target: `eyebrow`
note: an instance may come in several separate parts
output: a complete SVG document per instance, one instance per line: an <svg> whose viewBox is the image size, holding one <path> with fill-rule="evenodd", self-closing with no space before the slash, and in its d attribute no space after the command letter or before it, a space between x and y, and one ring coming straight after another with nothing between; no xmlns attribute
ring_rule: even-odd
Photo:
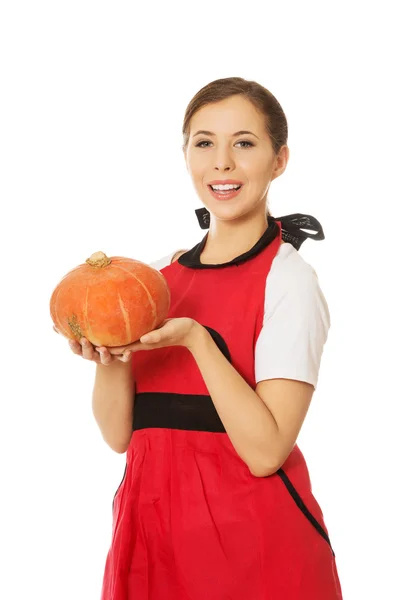
<svg viewBox="0 0 400 600"><path fill-rule="evenodd" d="M258 138L256 139L260 139L255 134L250 131L245 130L241 130L233 134L233 138L234 137L244 134L249 134L254 136ZM204 130L200 130L196 132L193 137L197 137L196 136L201 134L210 136L214 136L216 135L212 132Z"/></svg>

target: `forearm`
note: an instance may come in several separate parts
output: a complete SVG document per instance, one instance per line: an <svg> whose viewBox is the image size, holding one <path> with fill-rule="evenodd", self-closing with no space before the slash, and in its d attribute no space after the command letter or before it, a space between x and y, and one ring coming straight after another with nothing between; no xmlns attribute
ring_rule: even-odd
<svg viewBox="0 0 400 600"><path fill-rule="evenodd" d="M195 326L189 348L195 359L216 409L228 435L238 454L247 465L252 473L257 476L264 476L275 469L279 446L279 431L273 416L263 401L229 362L219 349L206 329L201 326Z"/></svg>
<svg viewBox="0 0 400 600"><path fill-rule="evenodd" d="M115 452L122 453L126 451L132 434L133 410L135 390L131 361L124 363L119 360L109 365L97 364L92 399L92 411L105 441Z"/></svg>

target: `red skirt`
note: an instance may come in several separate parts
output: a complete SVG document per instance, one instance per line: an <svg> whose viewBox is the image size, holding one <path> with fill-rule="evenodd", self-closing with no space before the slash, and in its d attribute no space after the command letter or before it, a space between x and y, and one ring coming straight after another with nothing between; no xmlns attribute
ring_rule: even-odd
<svg viewBox="0 0 400 600"><path fill-rule="evenodd" d="M226 433L149 428L134 431L127 453L127 463L123 480L114 497L112 539L105 566L101 600L243 600L341 600L342 596L334 555L320 508L312 493L308 470L303 456L297 445L281 469L273 475L263 478L254 477L235 451Z"/></svg>

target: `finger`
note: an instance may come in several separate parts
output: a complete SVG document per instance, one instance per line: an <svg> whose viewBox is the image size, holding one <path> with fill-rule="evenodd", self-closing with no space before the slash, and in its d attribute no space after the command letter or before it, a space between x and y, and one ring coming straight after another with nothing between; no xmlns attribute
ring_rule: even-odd
<svg viewBox="0 0 400 600"><path fill-rule="evenodd" d="M121 356L118 355L113 358L115 358L120 361L126 363L130 360L132 356L132 352L128 350L129 351L124 352Z"/></svg>
<svg viewBox="0 0 400 600"><path fill-rule="evenodd" d="M94 356L94 350L92 345L86 338L82 337L80 341L82 349L82 354L83 358L90 360L93 360Z"/></svg>
<svg viewBox="0 0 400 600"><path fill-rule="evenodd" d="M117 360L121 361L122 362L127 362L131 359L132 355L132 351L128 349L129 350L126 350L120 354L116 354L111 352L112 348L102 347L96 347L96 349L99 353L101 355L110 357L110 362Z"/></svg>
<svg viewBox="0 0 400 600"><path fill-rule="evenodd" d="M117 347L109 347L107 348L110 353L110 354L117 355L122 355L124 351L127 351L131 349L136 344L129 344L129 345Z"/></svg>
<svg viewBox="0 0 400 600"><path fill-rule="evenodd" d="M151 332L141 337L140 340L142 343L149 344L159 343L161 341L162 337L160 333L158 332Z"/></svg>
<svg viewBox="0 0 400 600"><path fill-rule="evenodd" d="M82 348L80 343L75 340L69 340L69 345L73 353L74 353L78 355L82 355Z"/></svg>
<svg viewBox="0 0 400 600"><path fill-rule="evenodd" d="M116 347L109 347L108 349L111 355L121 355L125 352L131 351L132 352L137 351L135 350L141 349L142 345L140 342L136 342L126 346Z"/></svg>
<svg viewBox="0 0 400 600"><path fill-rule="evenodd" d="M98 352L98 356L100 357L100 363L104 365L109 365L112 361L113 363L113 358L106 348L100 348ZM97 354L97 352L94 353Z"/></svg>

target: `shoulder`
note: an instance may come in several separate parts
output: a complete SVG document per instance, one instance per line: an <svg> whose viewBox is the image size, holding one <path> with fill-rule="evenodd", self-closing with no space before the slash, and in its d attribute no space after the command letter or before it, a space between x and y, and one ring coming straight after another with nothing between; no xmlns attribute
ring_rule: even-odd
<svg viewBox="0 0 400 600"><path fill-rule="evenodd" d="M296 313L299 309L305 310L312 307L313 301L310 306L310 301L322 295L322 291L320 287L317 274L313 267L308 263L304 259L296 249L289 242L281 245L279 250L272 263L271 268L266 280L266 288L265 307L266 313L270 314L279 306L283 304L289 307L293 304L297 306Z"/></svg>
<svg viewBox="0 0 400 600"><path fill-rule="evenodd" d="M180 256L186 252L188 251L186 250L178 250L180 251L175 251L166 255L163 257L157 260L150 263L148 265L158 270L160 270L165 267L168 266L177 260Z"/></svg>
<svg viewBox="0 0 400 600"><path fill-rule="evenodd" d="M327 303L320 286L316 272L301 256L295 248L289 244L283 244L273 262L266 282L264 315L263 324L257 340L255 356L255 370L257 382L268 379L283 378L304 381L312 384L315 389L318 379L318 374L322 355L330 327L330 315Z"/></svg>
<svg viewBox="0 0 400 600"><path fill-rule="evenodd" d="M289 243L285 243L280 246L279 250L272 263L270 274L274 277L286 282L288 285L296 283L297 284L301 281L318 279L314 268L308 263L304 259L298 251Z"/></svg>

